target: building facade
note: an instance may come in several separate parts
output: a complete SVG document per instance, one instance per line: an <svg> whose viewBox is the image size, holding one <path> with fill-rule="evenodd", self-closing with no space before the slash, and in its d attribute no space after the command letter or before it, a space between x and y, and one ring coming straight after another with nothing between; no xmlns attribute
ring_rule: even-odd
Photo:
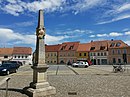
<svg viewBox="0 0 130 97"><path fill-rule="evenodd" d="M13 48L12 59L14 61L19 61L23 63L24 64L32 64L32 48L28 47L15 47Z"/></svg>
<svg viewBox="0 0 130 97"><path fill-rule="evenodd" d="M12 60L12 58L13 48L0 48L0 62L1 64L3 60L4 61Z"/></svg>
<svg viewBox="0 0 130 97"><path fill-rule="evenodd" d="M108 64L108 57L107 59L108 53L108 41L106 40L102 41L91 41L91 46L89 56L90 56L90 60L92 61L94 65L101 65Z"/></svg>
<svg viewBox="0 0 130 97"><path fill-rule="evenodd" d="M85 61L90 60L89 56L90 48L91 48L91 44L89 43L85 43L83 44L79 44L78 48L77 49L76 56L78 61Z"/></svg>
<svg viewBox="0 0 130 97"><path fill-rule="evenodd" d="M59 60L58 55L58 51L61 45L59 44L57 45L47 45L45 46L45 50L46 54L45 52L46 62L48 64L58 64L58 58Z"/></svg>
<svg viewBox="0 0 130 97"><path fill-rule="evenodd" d="M130 62L130 47L120 47L116 48L110 48L109 51L109 57L108 55L109 59L109 64L129 64Z"/></svg>
<svg viewBox="0 0 130 97"><path fill-rule="evenodd" d="M59 51L58 56L59 56L58 59L59 57L58 63L61 64L65 64L72 63L77 61L76 52L79 45L79 42L65 42L63 43L62 43L60 47L58 53Z"/></svg>
<svg viewBox="0 0 130 97"><path fill-rule="evenodd" d="M29 47L14 47L12 48L0 48L0 63L2 63L2 61L19 61L23 63L24 64L32 64L32 49Z"/></svg>

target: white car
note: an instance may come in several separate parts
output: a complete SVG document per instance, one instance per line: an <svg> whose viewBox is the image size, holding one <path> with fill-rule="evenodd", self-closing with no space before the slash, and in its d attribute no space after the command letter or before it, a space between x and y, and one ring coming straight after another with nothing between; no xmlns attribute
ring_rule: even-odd
<svg viewBox="0 0 130 97"><path fill-rule="evenodd" d="M72 64L73 67L88 67L90 65L86 62L82 61L77 61L77 62Z"/></svg>

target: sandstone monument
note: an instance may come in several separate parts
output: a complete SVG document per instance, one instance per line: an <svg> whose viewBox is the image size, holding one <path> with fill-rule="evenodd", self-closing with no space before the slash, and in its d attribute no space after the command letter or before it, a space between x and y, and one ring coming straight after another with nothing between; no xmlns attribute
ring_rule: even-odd
<svg viewBox="0 0 130 97"><path fill-rule="evenodd" d="M47 72L46 72L49 67L48 66L45 62L45 45L44 41L45 37L45 29L44 25L43 10L39 10L39 14L38 25L36 29L36 34L37 38L36 45L35 57L34 59L35 59L34 63L32 67L33 71L33 82L31 82L29 87L26 87L23 89L25 92L26 93L30 96L33 97L44 97L48 96L47 97L56 93L56 89L54 87L50 86L48 82L47 81Z"/></svg>

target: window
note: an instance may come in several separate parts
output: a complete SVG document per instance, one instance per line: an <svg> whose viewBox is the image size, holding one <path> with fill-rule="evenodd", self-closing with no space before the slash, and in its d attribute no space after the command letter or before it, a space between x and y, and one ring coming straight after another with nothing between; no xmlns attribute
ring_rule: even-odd
<svg viewBox="0 0 130 97"><path fill-rule="evenodd" d="M121 59L118 59L118 63L121 63Z"/></svg>
<svg viewBox="0 0 130 97"><path fill-rule="evenodd" d="M110 47L114 47L115 43L111 43Z"/></svg>
<svg viewBox="0 0 130 97"><path fill-rule="evenodd" d="M101 52L101 56L103 56L103 52Z"/></svg>
<svg viewBox="0 0 130 97"><path fill-rule="evenodd" d="M119 41L116 45L116 47L119 47L121 44Z"/></svg>
<svg viewBox="0 0 130 97"><path fill-rule="evenodd" d="M74 46L70 46L69 49L70 50L72 50Z"/></svg>
<svg viewBox="0 0 130 97"><path fill-rule="evenodd" d="M96 47L91 47L90 51L91 50L94 50L95 48Z"/></svg>
<svg viewBox="0 0 130 97"><path fill-rule="evenodd" d="M119 55L121 53L119 49L118 52Z"/></svg>
<svg viewBox="0 0 130 97"><path fill-rule="evenodd" d="M96 54L99 56L100 56L100 53Z"/></svg>
<svg viewBox="0 0 130 97"><path fill-rule="evenodd" d="M108 53L104 52L104 56L107 56L107 54Z"/></svg>
<svg viewBox="0 0 130 97"><path fill-rule="evenodd" d="M79 57L80 56L83 54L79 53Z"/></svg>
<svg viewBox="0 0 130 97"><path fill-rule="evenodd" d="M27 58L27 56L24 57Z"/></svg>
<svg viewBox="0 0 130 97"><path fill-rule="evenodd" d="M4 58L8 58L7 54L6 56L5 54Z"/></svg>
<svg viewBox="0 0 130 97"><path fill-rule="evenodd" d="M20 56L17 57L20 58Z"/></svg>
<svg viewBox="0 0 130 97"><path fill-rule="evenodd" d="M127 52L125 48L123 52L125 55Z"/></svg>
<svg viewBox="0 0 130 97"><path fill-rule="evenodd" d="M62 46L61 50L65 50L66 46L65 44L64 46Z"/></svg>
<svg viewBox="0 0 130 97"><path fill-rule="evenodd" d="M113 55L115 53L113 49L112 52Z"/></svg>
<svg viewBox="0 0 130 97"><path fill-rule="evenodd" d="M13 56L16 58L18 56Z"/></svg>
<svg viewBox="0 0 130 97"><path fill-rule="evenodd" d="M84 56L86 56L86 53L84 53Z"/></svg>
<svg viewBox="0 0 130 97"><path fill-rule="evenodd" d="M105 48L105 46L101 46L100 49L100 50L104 50Z"/></svg>
<svg viewBox="0 0 130 97"><path fill-rule="evenodd" d="M114 57L113 59L113 64L117 63L116 62L116 59Z"/></svg>
<svg viewBox="0 0 130 97"><path fill-rule="evenodd" d="M24 58L24 56L21 57Z"/></svg>
<svg viewBox="0 0 130 97"><path fill-rule="evenodd" d="M97 54L93 53L93 57L94 56Z"/></svg>

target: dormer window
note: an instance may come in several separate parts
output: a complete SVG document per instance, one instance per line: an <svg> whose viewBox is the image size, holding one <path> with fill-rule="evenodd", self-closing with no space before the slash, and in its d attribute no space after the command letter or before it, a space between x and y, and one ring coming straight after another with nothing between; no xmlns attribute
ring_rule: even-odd
<svg viewBox="0 0 130 97"><path fill-rule="evenodd" d="M104 50L105 48L105 46L101 46L100 49L100 50Z"/></svg>
<svg viewBox="0 0 130 97"><path fill-rule="evenodd" d="M110 47L114 47L115 43L111 43Z"/></svg>
<svg viewBox="0 0 130 97"><path fill-rule="evenodd" d="M69 49L70 50L72 50L74 46L70 46Z"/></svg>
<svg viewBox="0 0 130 97"><path fill-rule="evenodd" d="M66 45L64 46L62 46L61 50L65 50Z"/></svg>
<svg viewBox="0 0 130 97"><path fill-rule="evenodd" d="M121 44L119 41L116 45L116 47L119 47Z"/></svg>
<svg viewBox="0 0 130 97"><path fill-rule="evenodd" d="M95 48L96 47L91 47L90 51L91 50L94 50Z"/></svg>

